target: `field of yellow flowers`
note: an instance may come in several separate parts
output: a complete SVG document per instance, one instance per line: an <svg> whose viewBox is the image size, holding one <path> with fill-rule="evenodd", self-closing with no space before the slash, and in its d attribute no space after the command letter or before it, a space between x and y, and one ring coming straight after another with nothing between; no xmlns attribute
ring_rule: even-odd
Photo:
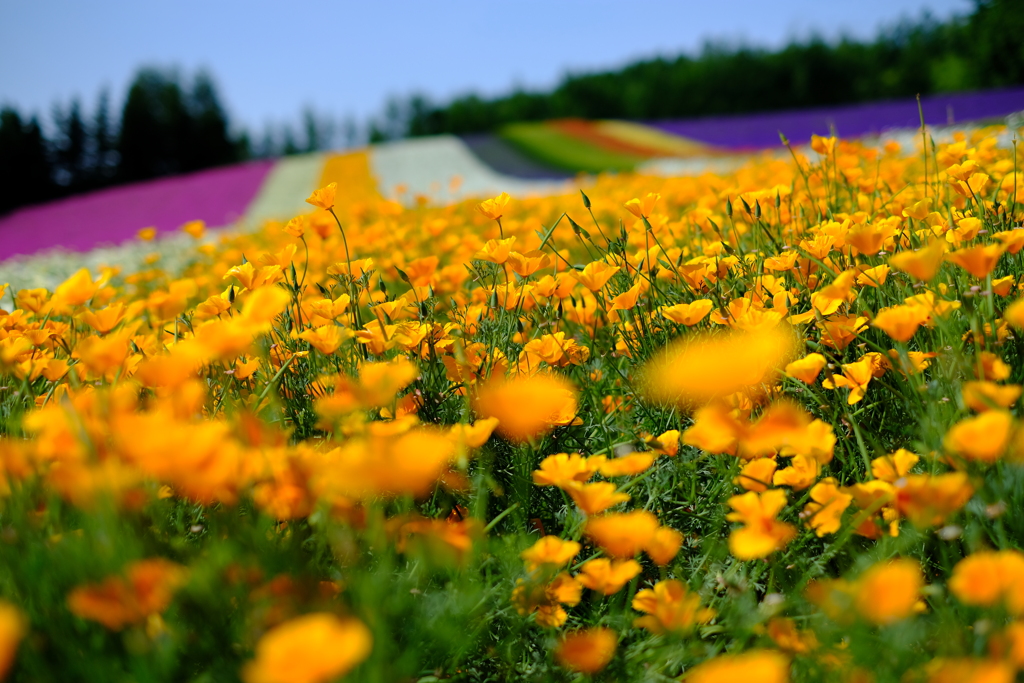
<svg viewBox="0 0 1024 683"><path fill-rule="evenodd" d="M364 177L326 186L309 197L313 212L202 246L203 224L185 225L198 245L186 271L79 272L54 290L8 291L15 308L0 314L0 677L36 681L319 683L330 681L689 681L1010 682L1024 666L1024 430L1015 414L1024 381L1023 155L996 143L997 129L981 129L914 150L815 137L809 154L757 158L733 173L684 178L606 175L576 195L404 207L382 198Z"/></svg>

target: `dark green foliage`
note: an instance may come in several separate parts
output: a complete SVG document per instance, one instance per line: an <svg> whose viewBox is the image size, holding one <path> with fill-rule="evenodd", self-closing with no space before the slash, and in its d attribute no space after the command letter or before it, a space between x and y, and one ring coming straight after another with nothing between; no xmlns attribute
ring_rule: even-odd
<svg viewBox="0 0 1024 683"><path fill-rule="evenodd" d="M48 199L54 192L46 150L46 143L37 120L33 118L25 123L15 109L5 108L0 112L0 214L19 206Z"/></svg>
<svg viewBox="0 0 1024 683"><path fill-rule="evenodd" d="M926 16L918 22L903 22L887 30L870 43L845 38L833 45L816 37L775 51L708 43L698 57L682 55L674 59L659 58L632 64L617 71L567 75L552 92L517 92L487 101L474 94L423 110L422 96L415 96L418 106L409 108L407 135L486 131L507 123L569 117L596 118L661 119L801 108L1006 86L1024 83L1024 8L1015 0L978 0L973 15L941 24Z"/></svg>
<svg viewBox="0 0 1024 683"><path fill-rule="evenodd" d="M227 117L219 102L212 82L208 75L200 73L190 89L184 88L176 74L147 69L139 73L129 92L123 112L118 148L120 155L119 178L123 181L133 181L191 171L234 162L242 158L239 148L229 135Z"/></svg>
<svg viewBox="0 0 1024 683"><path fill-rule="evenodd" d="M72 100L68 106L54 106L52 117L55 133L48 141L35 117L26 122L15 109L5 108L0 116L0 214L21 206L126 182L131 182L238 162L249 156L247 136L234 136L210 76L200 72L189 85L173 71L145 69L138 73L129 91L119 125L112 120L109 93L102 91L93 117L86 117L78 100Z"/></svg>

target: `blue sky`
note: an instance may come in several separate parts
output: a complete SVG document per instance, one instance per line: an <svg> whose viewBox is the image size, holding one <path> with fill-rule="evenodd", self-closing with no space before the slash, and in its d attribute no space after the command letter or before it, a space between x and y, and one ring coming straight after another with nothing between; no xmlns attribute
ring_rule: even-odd
<svg viewBox="0 0 1024 683"><path fill-rule="evenodd" d="M576 1L423 0L419 2L370 2L191 0L0 0L0 103L47 115L53 104L78 96L89 111L101 87L109 87L118 108L133 74L142 65L180 65L188 74L203 66L215 76L221 96L235 121L255 131L267 124L296 121L303 106L336 117L351 115L361 120L380 111L387 96L420 91L440 101L470 91L497 95L519 85L528 88L552 87L564 73L614 67L639 58L698 51L705 40L744 41L751 45L775 47L813 32L831 38L843 34L865 38L902 17L919 17L927 8L937 19L970 12L971 0L778 0Z"/></svg>

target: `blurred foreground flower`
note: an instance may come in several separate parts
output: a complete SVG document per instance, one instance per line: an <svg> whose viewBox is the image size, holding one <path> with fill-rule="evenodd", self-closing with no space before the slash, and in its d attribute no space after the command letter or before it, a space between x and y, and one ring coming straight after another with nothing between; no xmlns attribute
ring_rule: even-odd
<svg viewBox="0 0 1024 683"><path fill-rule="evenodd" d="M933 660L923 667L922 673L927 675L927 683L1010 683L1016 679L1012 663L971 657L955 658L945 658L941 657ZM912 680L926 680L922 678L916 678Z"/></svg>
<svg viewBox="0 0 1024 683"><path fill-rule="evenodd" d="M99 583L77 587L68 595L68 604L72 613L81 618L99 622L111 630L119 630L128 624L139 623L151 615L162 613L171 603L174 590L184 582L186 569L161 557L135 562L127 568L126 577L116 576L110 577Z"/></svg>
<svg viewBox="0 0 1024 683"><path fill-rule="evenodd" d="M1024 614L1024 554L1016 550L979 551L960 561L954 568L949 583L949 589L960 601L966 604L989 607L1002 603L1011 614L1018 615Z"/></svg>
<svg viewBox="0 0 1024 683"><path fill-rule="evenodd" d="M0 602L0 681L4 678L12 665L21 639L25 636L26 626L25 619L20 611L14 606L4 602Z"/></svg>
<svg viewBox="0 0 1024 683"><path fill-rule="evenodd" d="M796 336L787 328L781 326L770 330L754 332L742 332L691 337L671 344L646 364L642 371L642 382L648 398L657 402L693 408L734 393L742 391L753 397L764 393L766 384L773 381L777 373L795 354Z"/></svg>
<svg viewBox="0 0 1024 683"><path fill-rule="evenodd" d="M598 627L567 634L560 642L555 652L555 658L561 666L573 671L589 674L595 673L605 668L614 656L617 643L617 637L613 631L607 628Z"/></svg>
<svg viewBox="0 0 1024 683"><path fill-rule="evenodd" d="M532 576L527 580L519 579L511 597L513 604L520 615L535 614L537 624L546 628L556 628L564 624L569 616L561 605L574 606L580 602L583 585L565 571L552 578L550 582L538 581Z"/></svg>
<svg viewBox="0 0 1024 683"><path fill-rule="evenodd" d="M862 575L857 582L857 591L855 595L855 607L864 618L875 624L887 624L911 616L915 611L923 584L923 578L919 564L913 559L898 559L887 563L880 563L873 566Z"/></svg>
<svg viewBox="0 0 1024 683"><path fill-rule="evenodd" d="M522 442L541 435L551 430L555 426L575 422L577 408L575 388L569 381L555 374L537 374L532 376L522 376L507 380L493 380L481 388L476 397L475 408L480 417L493 417L500 420L496 431L513 441Z"/></svg>
<svg viewBox="0 0 1024 683"><path fill-rule="evenodd" d="M354 618L344 619L326 613L315 613L293 619L272 629L261 638L256 647L256 658L243 669L242 678L246 683L324 683L345 674L368 657L372 648L372 636L370 630L361 622Z"/></svg>
<svg viewBox="0 0 1024 683"><path fill-rule="evenodd" d="M789 679L789 661L783 653L767 650L753 650L739 655L722 655L696 666L681 679L686 683L722 683L736 681L747 681L761 683L786 683Z"/></svg>

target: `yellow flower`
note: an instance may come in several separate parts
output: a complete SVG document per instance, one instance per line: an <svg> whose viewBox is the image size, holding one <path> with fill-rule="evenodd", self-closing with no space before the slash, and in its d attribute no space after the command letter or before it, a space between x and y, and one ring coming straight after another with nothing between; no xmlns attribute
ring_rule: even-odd
<svg viewBox="0 0 1024 683"><path fill-rule="evenodd" d="M919 565L916 561L907 559L898 559L891 562L875 565L865 572L856 582L856 591L854 597L854 606L862 617L875 624L886 624L903 619L912 615L919 600L923 579Z"/></svg>
<svg viewBox="0 0 1024 683"><path fill-rule="evenodd" d="M519 579L512 593L512 602L519 614L524 615L535 613L538 625L549 628L556 628L564 624L568 617L562 605L574 606L580 602L582 593L582 585L567 573L562 572L549 582L538 583L532 580Z"/></svg>
<svg viewBox="0 0 1024 683"><path fill-rule="evenodd" d="M774 617L769 620L766 630L769 636L781 650L789 654L805 654L817 648L819 644L813 631L800 632L793 619L782 617Z"/></svg>
<svg viewBox="0 0 1024 683"><path fill-rule="evenodd" d="M615 484L608 482L597 482L595 483L583 484L577 483L567 489L570 496L579 508L587 515L592 515L600 513L620 503L630 500L630 495L617 492Z"/></svg>
<svg viewBox="0 0 1024 683"><path fill-rule="evenodd" d="M81 339L72 354L72 358L78 358L87 369L96 377L110 377L122 369L130 354L130 349L126 334L122 332L117 334L104 337L89 336Z"/></svg>
<svg viewBox="0 0 1024 683"><path fill-rule="evenodd" d="M1014 288L1016 283L1015 277L1012 275L1011 275L1000 278L992 279L992 291L998 296L1004 297L1009 295Z"/></svg>
<svg viewBox="0 0 1024 683"><path fill-rule="evenodd" d="M41 313L50 297L48 290L41 288L35 289L23 290L18 290L15 297L15 303L18 308L35 313Z"/></svg>
<svg viewBox="0 0 1024 683"><path fill-rule="evenodd" d="M793 353L795 338L792 332L783 326L769 330L754 332L738 332L710 335L695 335L670 345L648 362L642 371L642 379L647 397L658 402L685 406L694 406L744 390L756 394L763 392L766 384L771 383Z"/></svg>
<svg viewBox="0 0 1024 683"><path fill-rule="evenodd" d="M8 603L0 601L0 680L4 679L14 662L19 645L27 630L27 623L20 610Z"/></svg>
<svg viewBox="0 0 1024 683"><path fill-rule="evenodd" d="M312 346L325 355L330 355L336 352L345 340L352 338L355 335L350 330L334 325L330 325L312 329L308 329L299 334L298 338L308 342Z"/></svg>
<svg viewBox="0 0 1024 683"><path fill-rule="evenodd" d="M525 278L539 270L548 267L551 262L551 258L549 254L538 250L533 250L523 254L512 251L508 254L507 262L513 271L520 276Z"/></svg>
<svg viewBox="0 0 1024 683"><path fill-rule="evenodd" d="M920 456L901 448L894 453L871 460L872 475L876 478L892 484L906 475L920 459Z"/></svg>
<svg viewBox="0 0 1024 683"><path fill-rule="evenodd" d="M651 588L638 591L632 601L632 608L647 614L634 620L634 627L643 628L656 634L663 634L668 632L681 633L691 630L695 625L707 623L715 616L715 611L709 608L702 608L698 594L690 593L685 584L675 579L658 582Z"/></svg>
<svg viewBox="0 0 1024 683"><path fill-rule="evenodd" d="M558 537L549 535L542 538L529 548L519 555L531 569L541 565L550 565L554 567L561 567L568 563L577 556L581 548L580 544L575 541L564 541Z"/></svg>
<svg viewBox="0 0 1024 683"><path fill-rule="evenodd" d="M902 216L913 218L919 220L924 220L931 211L931 205L932 201L929 197L917 202L910 207L906 208L902 211Z"/></svg>
<svg viewBox="0 0 1024 683"><path fill-rule="evenodd" d="M116 327L125 318L125 306L118 302L99 311L83 310L77 317L87 324L100 334L106 334Z"/></svg>
<svg viewBox="0 0 1024 683"><path fill-rule="evenodd" d="M669 456L674 456L678 455L680 433L679 430L668 430L654 439L647 439L647 443L654 451L662 453Z"/></svg>
<svg viewBox="0 0 1024 683"><path fill-rule="evenodd" d="M612 298L610 304L609 311L622 310L630 310L636 306L639 296L644 292L644 280L638 280L630 289Z"/></svg>
<svg viewBox="0 0 1024 683"><path fill-rule="evenodd" d="M857 254L876 255L883 247L887 238L892 235L892 231L881 225L864 224L851 228L846 235L846 242L854 248Z"/></svg>
<svg viewBox="0 0 1024 683"><path fill-rule="evenodd" d="M822 480L811 489L810 494L812 501L805 506L802 516L806 519L805 523L809 528L813 529L818 537L838 531L843 513L849 506L854 497L838 489L835 478L828 477Z"/></svg>
<svg viewBox="0 0 1024 683"><path fill-rule="evenodd" d="M582 271L576 274L576 279L591 291L595 292L601 289L606 284L608 280L621 269L617 266L612 266L600 261L596 261L587 264Z"/></svg>
<svg viewBox="0 0 1024 683"><path fill-rule="evenodd" d="M852 405L863 399L868 385L873 377L874 369L870 358L862 358L859 362L842 365L843 375L835 374L823 381L822 386L827 389L834 389L842 387L849 388L850 392L847 398L847 404Z"/></svg>
<svg viewBox="0 0 1024 683"><path fill-rule="evenodd" d="M945 242L938 240L934 240L927 246L917 251L904 251L890 257L888 261L891 266L909 274L919 280L926 282L934 278L942 264L945 252Z"/></svg>
<svg viewBox="0 0 1024 683"><path fill-rule="evenodd" d="M885 284L890 268L886 263L878 266L870 268L864 267L860 272L856 279L857 284L879 288Z"/></svg>
<svg viewBox="0 0 1024 683"><path fill-rule="evenodd" d="M1018 228L1013 230L998 232L991 236L1001 242L1008 252L1012 254L1017 254L1024 246L1024 230Z"/></svg>
<svg viewBox="0 0 1024 683"><path fill-rule="evenodd" d="M55 304L74 306L84 304L95 296L100 284L93 281L88 269L82 268L55 289L53 300Z"/></svg>
<svg viewBox="0 0 1024 683"><path fill-rule="evenodd" d="M155 238L157 231L155 227L149 227L140 229L137 233L137 238L143 241L151 241Z"/></svg>
<svg viewBox="0 0 1024 683"><path fill-rule="evenodd" d="M366 659L372 650L372 633L362 622L353 618L342 618L326 613L313 613L292 619L268 631L256 644L255 658L243 668L242 677L245 683L326 683L345 674Z"/></svg>
<svg viewBox="0 0 1024 683"><path fill-rule="evenodd" d="M503 192L500 195L486 200L477 205L476 210L483 215L492 220L497 220L501 218L504 210L511 198L507 193Z"/></svg>
<svg viewBox="0 0 1024 683"><path fill-rule="evenodd" d="M329 322L334 322L343 315L348 308L351 301L350 295L342 294L335 300L327 298L316 300L309 304L309 310L312 315L314 327Z"/></svg>
<svg viewBox="0 0 1024 683"><path fill-rule="evenodd" d="M135 562L128 566L124 577L112 576L99 583L80 586L72 590L67 599L70 611L78 617L98 622L112 630L119 630L127 625L144 621L148 616L161 613L170 605L174 592L185 580L185 568L162 558L154 558Z"/></svg>
<svg viewBox="0 0 1024 683"><path fill-rule="evenodd" d="M1012 683L1017 679L1013 664L1009 662L970 657L954 658L939 657L933 660L923 667L924 671L927 675L926 683Z"/></svg>
<svg viewBox="0 0 1024 683"><path fill-rule="evenodd" d="M918 527L924 527L942 524L948 516L963 507L973 495L974 489L963 471L936 475L910 475L902 478L896 482L896 506L900 514L906 516Z"/></svg>
<svg viewBox="0 0 1024 683"><path fill-rule="evenodd" d="M640 564L634 560L611 560L607 558L597 558L586 561L580 568L580 572L575 578L585 587L605 595L612 595L622 589L624 585L637 576L642 570Z"/></svg>
<svg viewBox="0 0 1024 683"><path fill-rule="evenodd" d="M352 438L323 455L314 483L322 496L340 496L363 500L379 496L392 496L409 495L420 497L432 491L438 480L449 467L456 454L453 442L439 431L427 428L409 429L406 425L405 430L394 434L371 435L366 438ZM391 422L377 424L402 428L402 422Z"/></svg>
<svg viewBox="0 0 1024 683"><path fill-rule="evenodd" d="M325 210L329 210L333 208L335 204L337 186L337 182L331 182L326 186L313 192L305 201L314 206Z"/></svg>
<svg viewBox="0 0 1024 683"><path fill-rule="evenodd" d="M280 282L284 279L284 274L281 266L277 264L259 267L255 266L251 261L233 267L226 272L223 279L233 277L245 288L249 290L255 290L262 287Z"/></svg>
<svg viewBox="0 0 1024 683"><path fill-rule="evenodd" d="M811 297L812 306L823 315L830 315L838 310L839 306L854 299L857 294L852 290L859 272L852 270L846 270L841 273L828 285L813 293Z"/></svg>
<svg viewBox="0 0 1024 683"><path fill-rule="evenodd" d="M567 409L575 414L575 389L569 381L555 374L538 373L532 376L523 376L508 380L492 380L478 390L474 406L481 417L496 417L499 421L497 431L505 437L518 442L523 442L541 435L561 422Z"/></svg>
<svg viewBox="0 0 1024 683"><path fill-rule="evenodd" d="M649 218L652 214L655 203L662 197L657 193L647 193L642 200L635 198L626 202L625 206L632 214L638 218Z"/></svg>
<svg viewBox="0 0 1024 683"><path fill-rule="evenodd" d="M831 316L830 318L819 322L818 326L821 330L821 342L838 350L844 350L868 324L868 318L861 316Z"/></svg>
<svg viewBox="0 0 1024 683"><path fill-rule="evenodd" d="M659 566L666 566L678 553L682 546L684 538L680 531L664 526L658 528L645 546L644 549L652 561Z"/></svg>
<svg viewBox="0 0 1024 683"><path fill-rule="evenodd" d="M776 472L772 481L775 486L788 486L795 490L802 490L814 483L820 473L821 465L815 458L805 455L797 455L792 458L790 466Z"/></svg>
<svg viewBox="0 0 1024 683"><path fill-rule="evenodd" d="M665 318L679 324L690 326L696 325L708 315L713 307L713 301L706 299L698 299L689 303L682 303L671 306L663 306L658 310Z"/></svg>
<svg viewBox="0 0 1024 683"><path fill-rule="evenodd" d="M588 518L584 532L611 557L620 558L633 558L650 543L659 527L658 519L651 513L644 510L637 510L629 513L609 514Z"/></svg>
<svg viewBox="0 0 1024 683"><path fill-rule="evenodd" d="M812 133L811 140L811 146L814 151L824 156L831 156L834 150L837 139L835 136L823 137Z"/></svg>
<svg viewBox="0 0 1024 683"><path fill-rule="evenodd" d="M953 190L964 197L980 197L984 192L991 180L990 175L983 173L974 173L969 179L965 181L952 178L949 181Z"/></svg>
<svg viewBox="0 0 1024 683"><path fill-rule="evenodd" d="M977 218L968 216L960 219L957 223L957 227L947 231L945 235L946 240L952 244L959 246L963 241L975 240L984 224Z"/></svg>
<svg viewBox="0 0 1024 683"><path fill-rule="evenodd" d="M1019 299L1008 306L1002 315L1008 323L1018 330L1024 330L1024 299Z"/></svg>
<svg viewBox="0 0 1024 683"><path fill-rule="evenodd" d="M182 231L196 239L201 239L205 231L205 222L202 220L196 220L187 222L180 227Z"/></svg>
<svg viewBox="0 0 1024 683"><path fill-rule="evenodd" d="M746 682L769 683L789 683L789 660L783 653L769 650L751 650L742 654L734 655L720 655L695 667L686 674L683 680L686 683L742 683Z"/></svg>
<svg viewBox="0 0 1024 683"><path fill-rule="evenodd" d="M994 353L987 351L983 351L979 354L980 368L981 374L979 379L998 382L1007 379L1010 375L1011 369L1005 362Z"/></svg>
<svg viewBox="0 0 1024 683"><path fill-rule="evenodd" d="M499 240L493 239L489 240L480 251L473 254L472 258L482 260L489 261L498 264L503 264L508 260L511 253L511 247L516 240L515 236Z"/></svg>
<svg viewBox="0 0 1024 683"><path fill-rule="evenodd" d="M287 224L283 228L285 232L297 238L301 238L305 232L305 218L302 216L296 216L289 220Z"/></svg>
<svg viewBox="0 0 1024 683"><path fill-rule="evenodd" d="M928 317L928 312L919 307L903 305L882 309L875 317L871 324L875 327L881 329L894 340L900 342L906 342L915 335L919 327Z"/></svg>
<svg viewBox="0 0 1024 683"><path fill-rule="evenodd" d="M988 245L979 245L958 250L950 253L946 256L947 260L963 268L976 278L985 278L993 271L1005 250L1002 244L990 244Z"/></svg>
<svg viewBox="0 0 1024 683"><path fill-rule="evenodd" d="M451 426L449 434L451 439L458 445L465 448L479 448L487 442L499 422L494 418L486 419L478 420L471 424L457 424Z"/></svg>
<svg viewBox="0 0 1024 683"><path fill-rule="evenodd" d="M777 468L777 461L771 457L763 457L750 460L742 467L739 475L732 482L749 491L762 492L767 490L772 484L773 477Z"/></svg>
<svg viewBox="0 0 1024 683"><path fill-rule="evenodd" d="M1024 554L1017 550L977 551L956 564L949 582L949 590L964 604L990 607L1002 602L1013 615L1024 615Z"/></svg>
<svg viewBox="0 0 1024 683"><path fill-rule="evenodd" d="M775 519L777 515L786 505L786 495L784 491L775 489L759 494L752 491L730 498L727 502L734 512L728 514L726 520L737 522L743 522L744 526L733 531L729 537L729 547L732 554L739 559L746 560L763 558L782 548L796 536L796 530L793 526Z"/></svg>
<svg viewBox="0 0 1024 683"><path fill-rule="evenodd" d="M176 388L195 375L198 369L202 367L205 355L198 344L186 342L182 342L174 346L169 354L147 358L139 366L135 377L146 386L152 388L159 387Z"/></svg>
<svg viewBox="0 0 1024 683"><path fill-rule="evenodd" d="M984 412L989 410L1008 409L1018 400L1024 388L1020 385L999 385L992 382L982 381L967 381L962 386L962 396L965 404L968 408L977 412Z"/></svg>
<svg viewBox="0 0 1024 683"><path fill-rule="evenodd" d="M612 630L601 627L566 634L560 641L555 651L554 656L559 665L569 670L587 674L593 674L605 668L614 656L617 644L617 637Z"/></svg>
<svg viewBox="0 0 1024 683"><path fill-rule="evenodd" d="M644 472L652 466L655 456L654 452L635 452L621 457L609 459L605 461L600 465L599 470L602 476L610 478L634 475Z"/></svg>
<svg viewBox="0 0 1024 683"><path fill-rule="evenodd" d="M1003 410L992 410L973 417L965 418L949 429L944 439L944 447L949 451L965 458L991 464L1001 457L1009 445L1014 427L1014 420L1011 414Z"/></svg>
<svg viewBox="0 0 1024 683"><path fill-rule="evenodd" d="M556 486L567 490L573 484L588 481L597 470L597 466L590 463L588 459L578 454L559 453L547 457L542 460L538 470L534 471L532 475L534 484L538 486Z"/></svg>
<svg viewBox="0 0 1024 683"><path fill-rule="evenodd" d="M816 353L812 353L802 358L786 365L784 371L787 376L797 379L807 384L813 384L826 364L826 360L822 354Z"/></svg>
<svg viewBox="0 0 1024 683"><path fill-rule="evenodd" d="M392 403L399 392L419 377L420 371L416 364L402 356L388 362L363 362L358 367L358 383L352 390L361 405L368 408L385 406Z"/></svg>
<svg viewBox="0 0 1024 683"><path fill-rule="evenodd" d="M247 359L244 357L239 357L235 362L233 375L236 380L245 380L249 378L259 369L260 363L258 359Z"/></svg>

